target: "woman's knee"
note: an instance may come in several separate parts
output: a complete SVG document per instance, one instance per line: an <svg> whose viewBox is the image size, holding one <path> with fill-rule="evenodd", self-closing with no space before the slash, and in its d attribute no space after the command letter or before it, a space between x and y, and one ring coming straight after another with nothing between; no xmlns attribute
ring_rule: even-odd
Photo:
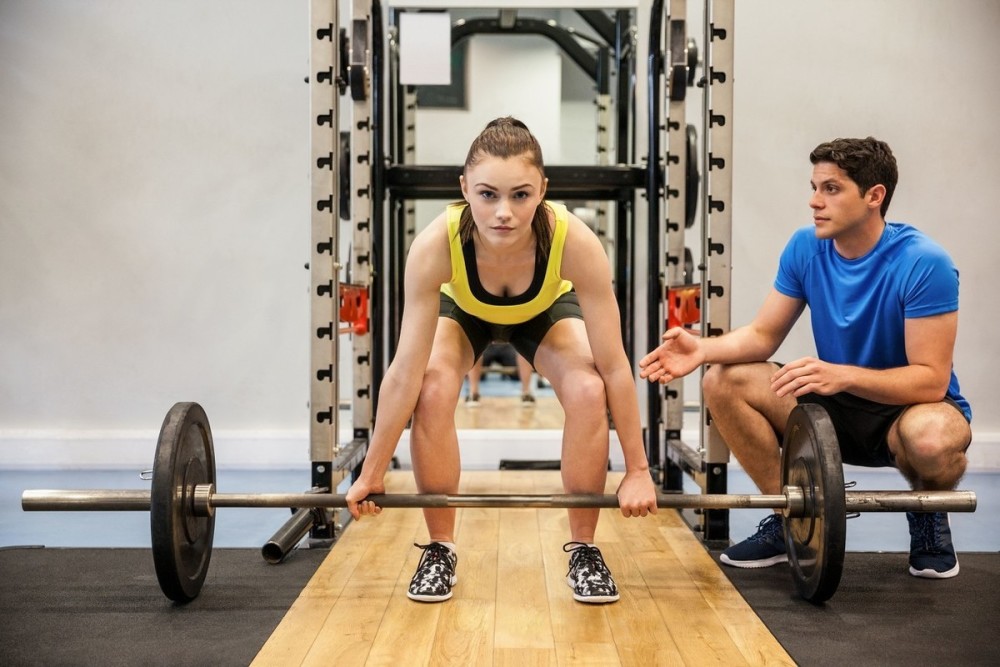
<svg viewBox="0 0 1000 667"><path fill-rule="evenodd" d="M463 378L450 369L445 369L428 366L424 375L414 415L417 419L437 416L443 414L448 415L452 414L446 407L455 408L461 389Z"/></svg>
<svg viewBox="0 0 1000 667"><path fill-rule="evenodd" d="M607 399L606 386L597 371L587 372L575 373L565 379L558 393L562 405L567 414L583 416L605 413L607 406Z"/></svg>

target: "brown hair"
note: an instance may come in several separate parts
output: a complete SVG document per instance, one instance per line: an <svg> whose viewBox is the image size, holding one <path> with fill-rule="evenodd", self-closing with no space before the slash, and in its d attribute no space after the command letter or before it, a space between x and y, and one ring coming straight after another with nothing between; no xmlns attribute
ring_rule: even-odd
<svg viewBox="0 0 1000 667"><path fill-rule="evenodd" d="M463 173L486 157L497 157L503 159L514 157L524 157L532 166L537 167L544 181L544 168L540 144L524 123L510 116L506 116L492 120L472 143L466 158ZM532 223L532 229L535 235L540 259L547 257L552 243L552 232L549 223L546 204L543 200L536 209ZM462 212L459 225L459 236L463 244L470 240L475 227L470 207L466 207Z"/></svg>
<svg viewBox="0 0 1000 667"><path fill-rule="evenodd" d="M880 184L885 187L886 193L880 208L881 216L885 216L898 180L898 170L896 161L888 144L872 137L863 139L849 138L842 138L820 144L810 154L810 161L814 165L820 162L831 162L843 170L858 186L862 196L873 186Z"/></svg>

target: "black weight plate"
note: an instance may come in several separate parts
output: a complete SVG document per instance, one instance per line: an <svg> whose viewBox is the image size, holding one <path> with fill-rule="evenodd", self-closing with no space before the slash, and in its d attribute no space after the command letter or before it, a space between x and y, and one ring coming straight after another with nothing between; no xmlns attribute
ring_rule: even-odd
<svg viewBox="0 0 1000 667"><path fill-rule="evenodd" d="M686 285L690 285L694 284L694 264L693 253L689 247L685 247L684 253L683 284Z"/></svg>
<svg viewBox="0 0 1000 667"><path fill-rule="evenodd" d="M153 556L157 578L165 595L176 602L188 602L198 596L208 571L214 536L215 516L195 516L192 496L198 484L216 484L216 474L212 436L207 417L201 406L196 403L177 403L168 412L161 428L157 447L152 480L150 515Z"/></svg>
<svg viewBox="0 0 1000 667"><path fill-rule="evenodd" d="M846 544L846 508L842 462L835 429L825 409L816 404L801 404L794 409L789 418L783 441L782 485L802 488L805 499L805 511L802 517L787 517L785 521L785 540L793 577L800 596L816 604L827 601L836 591L842 575Z"/></svg>
<svg viewBox="0 0 1000 667"><path fill-rule="evenodd" d="M687 54L687 71L688 73L687 86L695 86L696 70L698 64L699 52L698 46L695 39L689 37L687 41L687 46L686 50Z"/></svg>
<svg viewBox="0 0 1000 667"><path fill-rule="evenodd" d="M669 67L669 83L668 87L669 93L669 98L671 102L680 101L684 101L687 90L686 82L688 77L687 73L686 66L682 64L676 64Z"/></svg>
<svg viewBox="0 0 1000 667"><path fill-rule="evenodd" d="M339 138L340 150L338 173L339 183L338 181L339 215L341 220L346 221L351 221L351 166L351 157L350 132L340 132Z"/></svg>

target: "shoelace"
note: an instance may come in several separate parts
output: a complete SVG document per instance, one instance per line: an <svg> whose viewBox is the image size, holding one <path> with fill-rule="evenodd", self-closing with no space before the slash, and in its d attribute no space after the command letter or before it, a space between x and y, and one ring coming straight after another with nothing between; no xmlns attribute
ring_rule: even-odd
<svg viewBox="0 0 1000 667"><path fill-rule="evenodd" d="M914 521L917 525L916 535L922 548L929 549L936 549L940 547L940 539L939 528L940 522L937 514L930 514L923 516L918 513L914 513Z"/></svg>
<svg viewBox="0 0 1000 667"><path fill-rule="evenodd" d="M571 554L568 574L575 567L582 563L592 567L599 571L610 574L604 562L599 549L580 542L571 542L563 545L563 551Z"/></svg>
<svg viewBox="0 0 1000 667"><path fill-rule="evenodd" d="M453 574L453 567L450 550L445 546L436 542L423 545L415 543L413 544L424 551L418 566L418 571L426 565L440 564L444 567L448 574Z"/></svg>
<svg viewBox="0 0 1000 667"><path fill-rule="evenodd" d="M754 542L762 542L774 537L782 534L783 527L779 516L773 513L759 522L757 532L748 539Z"/></svg>

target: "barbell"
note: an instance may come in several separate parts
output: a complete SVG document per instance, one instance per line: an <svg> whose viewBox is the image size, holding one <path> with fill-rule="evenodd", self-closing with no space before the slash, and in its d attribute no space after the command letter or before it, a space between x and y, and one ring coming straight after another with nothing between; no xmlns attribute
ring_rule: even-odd
<svg viewBox="0 0 1000 667"><path fill-rule="evenodd" d="M150 511L153 563L162 592L173 601L188 602L198 596L207 574L214 535L215 509L227 507L345 508L346 496L328 493L279 494L228 494L215 491L216 472L213 441L207 417L200 404L176 403L168 412L159 433L150 490L26 490L21 497L24 511ZM786 518L784 535L793 578L801 597L820 604L835 593L841 577L846 546L846 517L848 512L891 511L975 511L977 500L972 491L845 491L839 447L832 422L822 407L806 403L793 409L784 435L781 474L783 494L765 495L660 493L657 497L658 508L745 509L779 509ZM614 494L510 495L468 494L379 494L367 498L386 508L618 508L618 499Z"/></svg>

